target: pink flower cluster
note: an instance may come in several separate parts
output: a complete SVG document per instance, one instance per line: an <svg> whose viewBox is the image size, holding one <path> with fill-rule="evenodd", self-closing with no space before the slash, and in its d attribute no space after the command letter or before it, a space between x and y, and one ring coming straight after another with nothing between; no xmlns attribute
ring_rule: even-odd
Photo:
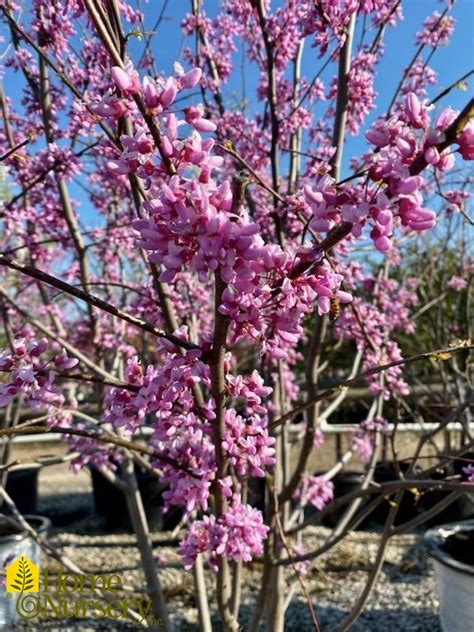
<svg viewBox="0 0 474 632"><path fill-rule="evenodd" d="M343 309L334 329L336 336L355 340L358 349L364 350L363 370L367 370L402 359L400 347L392 337L398 332L412 333L416 329L410 313L410 308L417 303L418 299L415 292L416 280L412 279L407 280L405 288L393 279L381 280L376 283L373 279L364 277L357 265L352 265L351 270L355 279L362 280L362 287L368 294L367 301L361 297L354 300L355 312L347 309ZM402 379L402 367L395 366L383 371L383 380L380 379L380 374L375 374L366 378L370 390L374 395L383 394L384 399L390 399L392 392L405 394L409 392L407 383Z"/></svg>
<svg viewBox="0 0 474 632"><path fill-rule="evenodd" d="M266 423L261 420L259 416L252 417L246 420L233 409L227 409L225 416L226 429L223 438L222 447L239 477L248 475L258 477L265 477L265 467L275 464L275 451L273 447L276 438L269 436Z"/></svg>
<svg viewBox="0 0 474 632"><path fill-rule="evenodd" d="M216 475L215 450L211 440L211 429L209 425L200 423L194 414L190 413L186 416L175 415L174 420L177 429L169 439L160 441L152 441L151 445L157 449L165 456L173 460L177 465L159 459L153 464L162 472L161 481L169 485L169 489L163 493L165 511L172 505L183 507L186 515L198 510L207 511L210 488Z"/></svg>
<svg viewBox="0 0 474 632"><path fill-rule="evenodd" d="M463 472L467 477L467 481L471 483L474 483L474 465L470 464L464 467L463 468Z"/></svg>
<svg viewBox="0 0 474 632"><path fill-rule="evenodd" d="M468 284L467 280L455 275L453 275L447 282L446 286L456 291L461 291L466 288Z"/></svg>
<svg viewBox="0 0 474 632"><path fill-rule="evenodd" d="M187 570L192 568L198 554L206 552L209 556L209 564L216 572L218 567L217 557L222 556L230 560L247 562L251 561L252 557L263 553L263 543L268 534L269 527L264 524L261 512L235 499L228 507L223 515L218 518L214 516L206 516L201 520L197 520L192 523L185 537L181 542L178 551L182 557L184 566Z"/></svg>
<svg viewBox="0 0 474 632"><path fill-rule="evenodd" d="M236 339L244 337L262 341L262 350L271 352L275 356L286 356L285 347L296 343L302 333L300 322L304 314L310 311L315 300L321 313L328 313L331 296L337 293L342 301L349 301L351 297L339 290L342 278L325 265L318 266L312 275L294 279L290 278L295 258L276 245L266 245L261 237L259 225L244 218L232 216L232 190L228 180L218 186L207 175L204 183L175 176L161 186L154 200L143 203L150 219L137 220L133 225L142 235L140 246L151 251L150 260L165 267L160 279L169 283L185 267L196 272L202 281L206 281L209 273L219 269L221 279L226 285L222 295L221 313L229 317L233 324ZM200 165L201 170L207 163L210 169L214 168L217 158L212 158L209 153L214 143L201 140L197 134L192 138L200 154L184 152L183 158ZM281 290L275 295L273 283L281 283ZM181 169L185 169L186 163L181 162Z"/></svg>
<svg viewBox="0 0 474 632"><path fill-rule="evenodd" d="M130 383L139 388L135 391L123 388L111 388L106 399L107 410L103 419L117 427L126 427L127 433L132 433L148 419L154 431L151 445L167 459L155 461L155 465L162 473L162 482L170 486L164 494L164 509L172 505L183 506L188 514L197 509L206 510L211 482L215 476L214 448L210 439L211 429L208 420L215 418L212 399L209 405L197 406L192 389L199 385L209 387L209 368L199 358L201 352L189 351L182 355L169 351L164 343L164 361L161 367L149 365L144 372L135 357L129 360L126 371L126 377ZM185 329L178 332L185 336Z"/></svg>
<svg viewBox="0 0 474 632"><path fill-rule="evenodd" d="M68 454L75 454L74 458L70 461L70 468L75 474L84 468L91 466L99 470L109 470L113 471L117 470L117 466L123 459L123 455L117 447L111 444L88 437L72 434L65 434L61 437L68 446ZM97 431L97 429L85 423L75 421L73 428L76 430ZM64 420L59 420L58 426L65 428L71 428L70 421Z"/></svg>
<svg viewBox="0 0 474 632"><path fill-rule="evenodd" d="M305 186L305 199L313 215L310 225L316 232L327 231L342 220L352 223L353 237L360 238L366 225L370 227L370 236L378 250L387 253L392 247L395 228L399 226L416 231L423 231L433 227L436 222L435 212L423 207L422 189L426 185L422 175L412 174L410 169L421 151L427 162L442 171L452 168L454 158L447 148L440 153L436 147L443 139L443 132L453 120L452 111L447 110L439 117L436 131L428 131L430 120L426 106L422 105L414 94L410 93L407 97L403 112L386 121L378 121L366 135L367 139L378 148L378 152L370 155L369 178L377 184L373 189L347 185L336 188L333 178L327 175L321 178L315 188ZM423 129L421 139L415 132ZM468 138L463 149L468 152Z"/></svg>
<svg viewBox="0 0 474 632"><path fill-rule="evenodd" d="M225 415L225 431L222 443L222 447L239 477L248 476L265 477L265 468L275 463L274 437L269 436L268 430L267 409L262 403L262 399L267 397L273 390L269 387L265 387L261 377L255 369L250 375L236 377L230 374L226 376L228 393L234 398L243 402L243 414L239 415L235 408L227 408Z"/></svg>
<svg viewBox="0 0 474 632"><path fill-rule="evenodd" d="M305 199L313 214L310 226L317 232L326 231L342 219L353 224L352 235L360 238L365 224L371 227L370 235L377 249L383 252L389 251L392 245L394 231L397 226L416 231L422 231L432 228L436 222L436 214L423 206L423 189L426 185L425 179L420 175L421 168L414 169L413 165L423 157L425 161L423 166L430 165L442 172L453 168L455 158L449 148L438 150L439 145L446 139L445 132L457 116L457 112L447 108L441 112L433 128L427 106L421 103L416 95L410 91L406 97L405 102L399 113L386 120L379 119L366 134L367 139L379 150L369 156L369 178L378 185L373 190L361 189L347 185L336 189L333 179L325 175L313 189L307 186L305 190ZM460 154L466 159L472 157L474 150L474 134L468 124L457 140ZM381 183L385 187L380 191Z"/></svg>
<svg viewBox="0 0 474 632"><path fill-rule="evenodd" d="M185 56L188 62L199 67L206 67L207 56L212 52L213 65L217 72L217 76L203 77L202 86L214 92L220 89L221 83L225 83L231 75L232 69L232 56L236 51L234 40L235 35L242 32L242 28L238 21L232 19L232 2L227 2L227 13L219 13L215 19L209 18L204 10L197 16L188 13L182 22L181 27L186 35L190 35L194 32L206 38L206 45L202 44L198 47L197 56L189 49L185 49Z"/></svg>
<svg viewBox="0 0 474 632"><path fill-rule="evenodd" d="M458 139L459 148L459 152L464 160L474 160L474 124L471 119L466 125L463 130Z"/></svg>
<svg viewBox="0 0 474 632"><path fill-rule="evenodd" d="M158 391L158 387L152 383L158 374L157 368L150 366L146 367L145 373L135 357L128 360L125 372L125 379L131 384L140 388L136 391L114 387L110 389L106 396L105 402L107 407L105 421L111 423L116 427L125 427L127 434L131 434L144 422Z"/></svg>
<svg viewBox="0 0 474 632"><path fill-rule="evenodd" d="M22 395L27 403L35 410L44 405L52 412L64 404L64 398L54 384L57 371L67 371L78 364L78 360L67 356L66 352L62 350L46 360L43 356L48 347L48 341L44 338L38 341L31 339L24 339L20 338L14 340L10 351L4 350L0 352L0 371L10 373L9 379L0 385L0 406L7 406L17 395Z"/></svg>
<svg viewBox="0 0 474 632"><path fill-rule="evenodd" d="M425 44L434 47L441 46L445 46L449 43L449 39L454 30L454 25L455 21L453 17L445 15L443 16L437 11L435 11L432 16L427 17L424 22L424 29L416 34L416 44Z"/></svg>
<svg viewBox="0 0 474 632"><path fill-rule="evenodd" d="M127 113L135 112L135 104L133 99L134 95L140 95L149 113L155 115L163 114L173 103L181 91L195 87L201 79L202 72L199 68L195 68L185 73L180 64L176 65L176 73L174 77L162 78L155 79L150 76L145 76L142 81L130 61L124 67L114 66L111 70L111 76L115 89L111 88L100 100L92 103L91 108L97 115L109 119L116 119ZM195 111L191 107L189 111Z"/></svg>
<svg viewBox="0 0 474 632"><path fill-rule="evenodd" d="M366 460L370 458L374 449L375 441L375 437L378 432L383 432L388 427L388 421L381 417L376 417L372 419L367 419L361 422L357 430L351 439L352 447L358 454L361 458Z"/></svg>
<svg viewBox="0 0 474 632"><path fill-rule="evenodd" d="M437 73L423 61L419 60L410 68L401 88L400 93L401 97L406 96L410 93L416 94L420 98L428 97L428 87L437 84Z"/></svg>
<svg viewBox="0 0 474 632"><path fill-rule="evenodd" d="M471 195L469 191L455 190L447 190L444 194L444 198L449 204L446 210L447 214L450 215L453 213L457 213L464 210L466 206L467 201L470 199Z"/></svg>
<svg viewBox="0 0 474 632"><path fill-rule="evenodd" d="M138 390L131 390L124 388L114 387L109 390L106 397L107 410L104 420L118 427L124 427L130 435L144 422L147 415L155 413L157 421L153 421L157 439L166 440L176 431L174 419L177 410L184 415L190 413L195 405L191 388L200 383L208 384L208 367L199 360L200 351L188 351L184 356L174 353L165 353L165 360L162 367L150 365L144 370L135 357L128 360L125 375L126 380Z"/></svg>
<svg viewBox="0 0 474 632"><path fill-rule="evenodd" d="M333 500L334 496L334 485L332 481L328 481L322 476L309 476L304 477L295 495L303 507L304 506L309 503L319 510L323 509L327 504Z"/></svg>

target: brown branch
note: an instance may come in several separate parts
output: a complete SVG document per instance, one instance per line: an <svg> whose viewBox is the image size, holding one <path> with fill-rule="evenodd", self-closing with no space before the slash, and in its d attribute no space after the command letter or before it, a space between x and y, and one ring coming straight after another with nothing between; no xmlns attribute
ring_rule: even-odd
<svg viewBox="0 0 474 632"><path fill-rule="evenodd" d="M348 94L348 82L351 63L352 44L355 26L356 16L356 11L351 15L349 24L346 30L346 38L341 50L339 58L336 110L332 144L337 149L331 159L332 170L332 174L336 181L339 179L341 166L345 134L347 116Z"/></svg>
<svg viewBox="0 0 474 632"><path fill-rule="evenodd" d="M404 479L400 480L389 481L385 483L374 483L365 490L358 489L332 501L316 514L305 520L303 524L294 527L286 532L286 535L292 535L317 521L319 522L322 518L332 511L348 504L355 499L378 495L386 497L400 491L408 491L413 489L449 491L474 493L474 484L469 482L449 481L445 481L426 479ZM317 556L312 552L293 558L297 561L307 561L313 559Z"/></svg>
<svg viewBox="0 0 474 632"><path fill-rule="evenodd" d="M317 632L321 631L320 625L317 616L316 612L312 604L310 595L295 561L286 538L279 514L278 503L278 497L275 491L274 497L275 507L275 518L280 538L281 541L287 552L288 558L292 566L306 600L314 628Z"/></svg>
<svg viewBox="0 0 474 632"><path fill-rule="evenodd" d="M31 142L32 138L27 138L15 146L8 150L4 154L0 156L0 162L2 162L17 151Z"/></svg>
<svg viewBox="0 0 474 632"><path fill-rule="evenodd" d="M314 433L316 429L316 423L318 415L318 405L316 401L314 404L308 407L306 427L301 449L298 457L296 466L290 479L286 486L280 493L278 500L282 504L291 498L299 485L304 473L313 448ZM312 323L313 327L313 334L310 341L307 353L306 372L306 389L309 397L314 399L317 395L318 388L317 384L320 367L321 349L326 332L327 324L328 320L326 316L317 316L317 321Z"/></svg>
<svg viewBox="0 0 474 632"><path fill-rule="evenodd" d="M91 360L77 348L59 335L51 330L29 314L28 312L20 308L13 299L0 289L0 296L5 300L20 314L38 330L45 334L49 338L56 341L71 355L75 357L90 369L107 380L115 380L114 376L97 364Z"/></svg>
<svg viewBox="0 0 474 632"><path fill-rule="evenodd" d="M43 271L18 261L11 260L0 254L0 264L24 274L56 288L89 304L133 325L158 337L166 339L178 346L187 349L200 349L200 347L184 339L172 334L168 334L150 323L146 322L127 313L107 302Z"/></svg>
<svg viewBox="0 0 474 632"><path fill-rule="evenodd" d="M455 88L464 81L470 77L474 73L474 69L469 71L462 76L437 95L436 97L429 102L429 105L433 105L446 96Z"/></svg>
<svg viewBox="0 0 474 632"><path fill-rule="evenodd" d="M227 460L222 447L222 443L225 431L225 381L224 360L227 334L230 323L229 317L222 315L219 310L225 285L218 270L215 274L215 295L214 328L212 351L210 355L211 392L215 402L215 418L212 423L213 431L215 455L217 467L216 477L213 489L215 504L214 512L218 518L226 511L226 501L218 482L225 477L227 466ZM218 558L217 585L217 599L219 611L226 631L237 632L241 628L230 609L230 576L228 562L221 554Z"/></svg>
<svg viewBox="0 0 474 632"><path fill-rule="evenodd" d="M131 450L151 457L184 472L197 480L200 477L187 467L177 462L176 460L153 449L122 438L106 431L96 432L75 428L32 426L28 425L27 427L21 426L0 429L0 437L9 436L40 434L58 434L78 436L95 440L102 443L106 443ZM74 410L70 412L74 415Z"/></svg>
<svg viewBox="0 0 474 632"><path fill-rule="evenodd" d="M237 160L253 177L258 184L268 192L276 199L283 204L285 202L284 198L275 190L267 184L265 182L249 164L232 146L233 145L229 142L222 144L217 142L215 146L220 148Z"/></svg>
<svg viewBox="0 0 474 632"><path fill-rule="evenodd" d="M268 101L270 109L271 129L271 141L270 154L272 178L272 186L275 191L278 191L279 185L279 160L278 155L279 129L280 123L278 118L277 103L277 87L274 46L267 32L264 0L252 0L251 4L256 11L266 53L267 59ZM277 239L279 245L283 247L284 243L284 237L280 218L274 199L274 212L271 214L274 220Z"/></svg>
<svg viewBox="0 0 474 632"><path fill-rule="evenodd" d="M332 387L324 391L316 396L297 406L271 423L270 428L278 426L288 419L294 418L294 416L310 407L314 402L326 399L335 394L342 388L347 387L355 383L359 380L379 373L393 367L429 359L445 360L450 358L452 354L462 351L473 349L474 345L464 343L457 346L449 347L419 354L378 366L363 372L350 379L342 380Z"/></svg>

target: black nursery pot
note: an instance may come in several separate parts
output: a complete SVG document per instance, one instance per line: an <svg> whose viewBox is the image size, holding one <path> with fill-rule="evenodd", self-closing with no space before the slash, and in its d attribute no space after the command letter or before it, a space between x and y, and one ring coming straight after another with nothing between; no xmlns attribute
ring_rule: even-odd
<svg viewBox="0 0 474 632"><path fill-rule="evenodd" d="M23 514L34 514L37 512L38 488L38 468L27 468L16 470L9 472L5 489L7 493L15 503L19 511ZM2 511L9 513L8 508L4 506Z"/></svg>
<svg viewBox="0 0 474 632"><path fill-rule="evenodd" d="M405 491L394 521L394 525L399 525L415 517L420 512L421 508L417 501L417 497L409 491ZM396 467L394 463L377 463L373 479L377 483L385 483L399 480ZM380 524L384 524L388 516L391 506L388 501L383 501L371 514L371 519ZM401 463L399 466L402 473L408 469L409 464Z"/></svg>
<svg viewBox="0 0 474 632"><path fill-rule="evenodd" d="M94 502L96 513L104 518L106 529L133 532L126 499L123 492L106 479L100 471L93 467L90 469L92 478ZM181 510L177 508L172 508L167 512L163 514L163 493L167 488L158 478L135 466L135 472L149 528L155 531L163 531L172 530L179 522L182 516ZM120 474L118 469L115 474Z"/></svg>
<svg viewBox="0 0 474 632"><path fill-rule="evenodd" d="M248 495L247 500L250 505L260 510L260 511L264 511L265 507L265 478L250 478L248 484Z"/></svg>
<svg viewBox="0 0 474 632"><path fill-rule="evenodd" d="M364 479L364 474L360 472L350 471L342 471L335 476L332 480L334 484L334 498L337 499L348 494L359 490ZM349 505L345 505L328 513L323 519L323 525L330 527L334 527L337 523ZM366 518L357 528L360 529L365 527L367 523L367 519Z"/></svg>
<svg viewBox="0 0 474 632"><path fill-rule="evenodd" d="M453 521L466 520L470 518L474 518L474 493L468 492L464 492L460 497L452 506L453 508L453 515L456 516L450 519ZM456 459L453 464L454 474L460 476L462 480L466 480L466 475L463 471L463 468L469 463L474 463L474 452L469 452L462 456L464 460L460 460Z"/></svg>
<svg viewBox="0 0 474 632"><path fill-rule="evenodd" d="M427 522L427 526L437 526L449 522L455 522L467 520L474 517L474 493L465 492L445 509ZM430 509L450 494L450 491L433 490L423 493L420 502L423 511ZM454 475L463 476L462 468L466 465L467 461L455 460L451 465L435 473L432 477L436 480L441 480L450 475ZM467 453L464 458L474 461L474 453Z"/></svg>

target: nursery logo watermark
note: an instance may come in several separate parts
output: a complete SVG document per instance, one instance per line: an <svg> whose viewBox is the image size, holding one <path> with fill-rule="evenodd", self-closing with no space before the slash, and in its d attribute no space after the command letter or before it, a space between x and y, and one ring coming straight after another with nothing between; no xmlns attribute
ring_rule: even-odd
<svg viewBox="0 0 474 632"><path fill-rule="evenodd" d="M53 575L48 570L40 571L37 565L23 555L7 566L5 587L9 598L16 599L16 611L21 618L31 620L39 617L46 619L81 618L106 619L129 619L134 611L143 620L160 626L160 621L151 615L151 600L146 597L122 597L123 590L121 577L116 574L89 574L83 575L59 572Z"/></svg>
<svg viewBox="0 0 474 632"><path fill-rule="evenodd" d="M6 589L10 592L39 592L39 571L38 566L23 556L10 563L6 570Z"/></svg>

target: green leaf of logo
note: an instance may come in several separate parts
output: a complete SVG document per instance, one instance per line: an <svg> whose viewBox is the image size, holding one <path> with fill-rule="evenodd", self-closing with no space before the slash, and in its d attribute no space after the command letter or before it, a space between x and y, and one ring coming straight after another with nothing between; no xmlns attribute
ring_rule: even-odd
<svg viewBox="0 0 474 632"><path fill-rule="evenodd" d="M23 592L25 590L32 587L33 583L32 579L33 575L30 568L27 559L22 557L19 561L18 570L16 574L15 579L12 583L12 586Z"/></svg>

